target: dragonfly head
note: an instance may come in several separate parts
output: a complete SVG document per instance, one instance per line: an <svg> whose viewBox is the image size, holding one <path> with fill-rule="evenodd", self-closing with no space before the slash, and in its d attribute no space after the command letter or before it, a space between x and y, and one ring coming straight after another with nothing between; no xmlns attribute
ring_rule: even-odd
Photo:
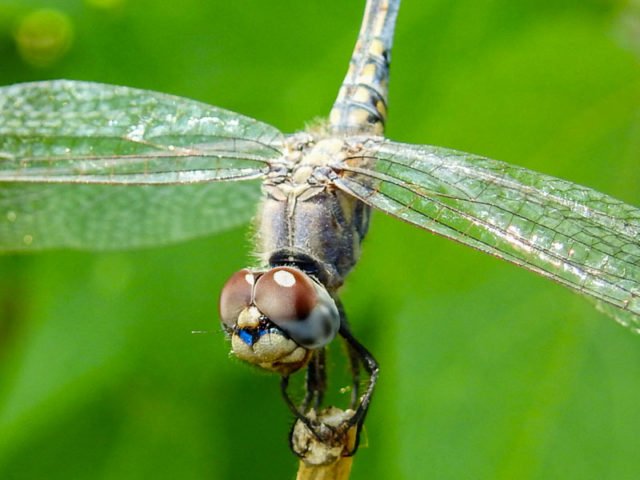
<svg viewBox="0 0 640 480"><path fill-rule="evenodd" d="M223 287L219 303L219 312L223 327L231 337L232 351L238 358L266 369L284 375L295 372L307 364L314 350L328 344L337 334L340 324L340 316L335 302L324 287L299 269L290 267L277 267L264 271L253 271L244 269L234 274Z"/></svg>

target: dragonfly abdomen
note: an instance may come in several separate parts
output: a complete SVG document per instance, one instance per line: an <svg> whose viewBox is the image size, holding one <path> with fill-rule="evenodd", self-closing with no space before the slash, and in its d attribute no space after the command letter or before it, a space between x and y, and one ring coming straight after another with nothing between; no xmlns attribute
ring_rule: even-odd
<svg viewBox="0 0 640 480"><path fill-rule="evenodd" d="M358 132L370 132L380 136L383 132L387 114L387 89L386 80L388 76L388 69L389 65L385 57L379 56L370 56L361 72L357 74L349 72L346 80L342 85L337 99L330 114L330 126L335 131Z"/></svg>
<svg viewBox="0 0 640 480"><path fill-rule="evenodd" d="M367 133L382 135L387 115L387 103L390 56L395 20L400 0L375 0L368 3L365 16L348 71L330 114L330 127L334 132Z"/></svg>

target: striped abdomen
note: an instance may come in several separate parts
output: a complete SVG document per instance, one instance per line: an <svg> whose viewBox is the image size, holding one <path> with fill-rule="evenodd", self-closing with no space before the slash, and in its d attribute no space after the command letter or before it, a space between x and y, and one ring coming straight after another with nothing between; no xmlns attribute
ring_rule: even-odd
<svg viewBox="0 0 640 480"><path fill-rule="evenodd" d="M364 18L348 71L330 114L330 127L333 132L366 133L382 135L387 115L388 84L391 48L396 16L400 0L368 0Z"/></svg>

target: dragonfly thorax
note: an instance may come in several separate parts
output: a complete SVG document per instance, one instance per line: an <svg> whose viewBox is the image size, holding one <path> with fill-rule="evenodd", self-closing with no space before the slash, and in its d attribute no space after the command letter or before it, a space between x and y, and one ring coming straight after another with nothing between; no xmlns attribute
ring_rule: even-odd
<svg viewBox="0 0 640 480"><path fill-rule="evenodd" d="M367 232L370 210L365 204L336 188L335 181L343 174L342 169L347 161L362 149L362 144L351 137L336 137L328 138L303 132L288 137L286 155L262 186L264 195L257 217L257 253L264 265L277 266L270 259L274 257L311 258L323 275L317 275L332 296L342 284L346 275L355 264L360 254L360 243Z"/></svg>
<svg viewBox="0 0 640 480"><path fill-rule="evenodd" d="M346 158L348 145L342 138L322 138L318 140L313 136L305 132L301 132L290 136L287 140L283 161L277 163L270 176L270 184L277 185L284 195L300 195L300 192L312 186L329 184L327 173L332 165L337 165Z"/></svg>
<svg viewBox="0 0 640 480"><path fill-rule="evenodd" d="M329 343L336 336L340 323L340 316L334 301L322 285L300 270L290 267L277 267L264 271L254 271L243 269L232 276L222 289L219 306L223 328L231 336L232 352L239 358L268 370L287 375L302 368L309 361L313 350Z"/></svg>

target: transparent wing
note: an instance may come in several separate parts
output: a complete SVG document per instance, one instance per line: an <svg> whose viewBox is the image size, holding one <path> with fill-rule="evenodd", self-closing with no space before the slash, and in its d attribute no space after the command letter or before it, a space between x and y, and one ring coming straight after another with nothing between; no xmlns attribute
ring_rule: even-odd
<svg viewBox="0 0 640 480"><path fill-rule="evenodd" d="M640 332L640 209L593 190L562 180L500 162L438 147L401 144L381 139L354 139L354 154L338 167L342 172L334 181L338 187L372 206L412 224L504 259L554 280L594 300L601 309L629 328Z"/></svg>
<svg viewBox="0 0 640 480"><path fill-rule="evenodd" d="M123 87L72 81L53 81L0 87L0 251L68 247L87 249L117 249L164 244L219 231L246 221L253 214L260 189L257 182L240 183L236 181L258 179L269 170L269 162L282 156L283 135L275 128L229 111L174 96Z"/></svg>

